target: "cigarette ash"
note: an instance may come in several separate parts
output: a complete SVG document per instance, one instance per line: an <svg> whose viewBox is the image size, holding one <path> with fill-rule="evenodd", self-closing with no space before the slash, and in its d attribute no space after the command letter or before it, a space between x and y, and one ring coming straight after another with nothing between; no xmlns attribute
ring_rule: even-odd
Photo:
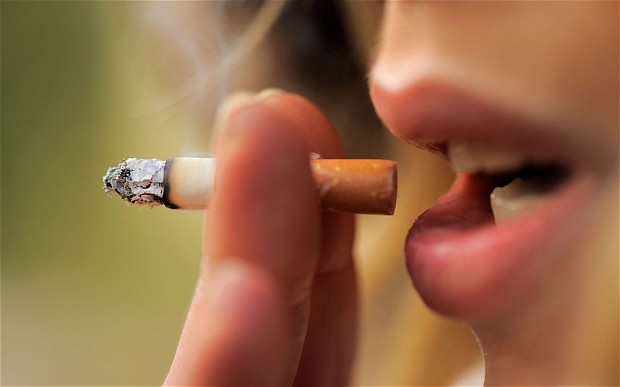
<svg viewBox="0 0 620 387"><path fill-rule="evenodd" d="M165 161L154 159L143 159L129 158L124 160L116 167L109 168L103 179L105 193L116 192L122 199L132 204L138 204L152 206L163 204L164 184L163 186Z"/></svg>

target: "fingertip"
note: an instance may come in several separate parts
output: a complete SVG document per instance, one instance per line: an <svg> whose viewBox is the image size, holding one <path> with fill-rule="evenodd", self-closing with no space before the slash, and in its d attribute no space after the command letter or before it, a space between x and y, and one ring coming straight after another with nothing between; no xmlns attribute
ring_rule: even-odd
<svg viewBox="0 0 620 387"><path fill-rule="evenodd" d="M326 116L309 100L299 95L276 88L268 88L256 93L252 93L243 91L232 94L222 101L218 109L214 123L214 132L212 140L212 148L216 154L221 135L230 128L232 116L249 105L261 105L288 122L288 124L302 139L307 151L316 153L326 158L338 158L343 157L343 149L334 129Z"/></svg>
<svg viewBox="0 0 620 387"><path fill-rule="evenodd" d="M215 117L213 123L213 131L211 137L211 150L215 155L217 152L218 144L221 136L227 126L227 122L232 112L247 104L251 103L254 97L253 93L245 91L240 91L232 94L223 99L216 110Z"/></svg>
<svg viewBox="0 0 620 387"><path fill-rule="evenodd" d="M307 99L297 94L284 92L277 94L272 92L268 99L264 100L264 103L280 111L282 115L294 125L302 137L308 151L315 152L326 158L339 158L343 157L343 149L334 129L329 120L318 108L318 107Z"/></svg>
<svg viewBox="0 0 620 387"><path fill-rule="evenodd" d="M292 122L280 111L269 105L268 100L253 100L231 109L224 127L222 136L227 146L236 141L245 140L252 143L254 149L268 147L270 151L288 151L292 154L302 155L305 163L307 159L307 153L302 136L296 123Z"/></svg>

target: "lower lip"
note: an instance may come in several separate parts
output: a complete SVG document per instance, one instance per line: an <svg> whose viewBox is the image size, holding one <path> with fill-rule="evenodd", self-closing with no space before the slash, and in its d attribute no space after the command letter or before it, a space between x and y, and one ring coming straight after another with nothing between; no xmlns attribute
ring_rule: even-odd
<svg viewBox="0 0 620 387"><path fill-rule="evenodd" d="M572 178L536 207L503 224L495 225L489 207L489 193L493 188L469 175L459 175L449 192L416 220L409 233L406 243L407 266L416 288L428 305L440 313L471 319L495 316L505 310L514 309L514 303L526 300L542 279L536 276L546 272L545 268L563 255L561 250L566 244L566 238L573 238L578 231L579 219L595 191L595 185L586 173Z"/></svg>

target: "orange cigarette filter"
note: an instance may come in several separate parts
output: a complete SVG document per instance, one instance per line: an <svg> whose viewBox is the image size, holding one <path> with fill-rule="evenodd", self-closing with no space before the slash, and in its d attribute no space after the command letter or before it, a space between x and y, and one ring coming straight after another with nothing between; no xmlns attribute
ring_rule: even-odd
<svg viewBox="0 0 620 387"><path fill-rule="evenodd" d="M393 214L395 209L397 189L397 172L396 163L390 160L370 159L318 159L310 161L321 203L321 208L327 211L372 214Z"/></svg>

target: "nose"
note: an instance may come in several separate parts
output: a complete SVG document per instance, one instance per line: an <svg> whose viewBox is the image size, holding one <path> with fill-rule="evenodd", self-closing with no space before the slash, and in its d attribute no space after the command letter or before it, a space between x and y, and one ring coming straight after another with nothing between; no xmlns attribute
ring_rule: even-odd
<svg viewBox="0 0 620 387"><path fill-rule="evenodd" d="M402 112L406 100L411 100L408 94L415 93L417 88L411 86L427 79L430 57L426 53L420 37L422 23L420 19L424 12L424 6L416 2L404 1L388 1L385 6L377 55L369 75L369 84L370 96L378 116L388 128L398 136L393 128L399 127L397 111Z"/></svg>

